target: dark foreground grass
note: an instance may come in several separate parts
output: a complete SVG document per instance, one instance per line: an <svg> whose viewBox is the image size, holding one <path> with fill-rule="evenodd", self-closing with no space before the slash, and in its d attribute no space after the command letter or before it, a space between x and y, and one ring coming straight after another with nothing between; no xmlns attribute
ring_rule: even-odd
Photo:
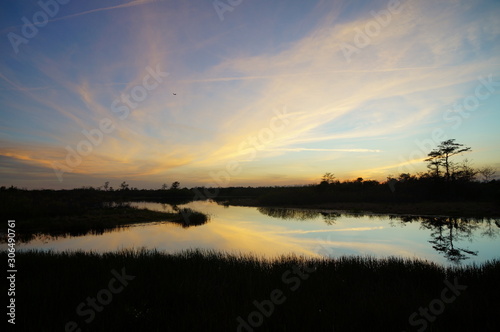
<svg viewBox="0 0 500 332"><path fill-rule="evenodd" d="M256 327L240 328L240 331L410 331L423 327L422 317L414 317L421 322L410 326L409 317L421 307L426 309L432 302L441 311L435 299L440 299L446 287L445 280L467 286L458 296L447 290L444 296L455 299L445 304L441 314L431 316L427 331L498 331L500 326L498 315L500 292L500 261L495 261L482 265L463 268L446 268L421 261L396 258L381 259L354 257L334 259L307 259L291 256L268 261L249 256L235 256L222 253L193 251L173 255L150 251L139 250L105 254L85 253L18 252L16 259L17 272L16 289L16 331L64 331L67 323L72 322L84 331L234 331L238 329L238 317L247 322L250 314ZM113 269L131 277L122 284L109 282L114 278ZM89 301L97 297L105 304L96 303L97 307L93 309ZM253 313L258 311L256 304L263 303L265 315ZM111 286L118 292L109 298L105 295ZM268 301L273 298L277 303L271 311ZM7 261L6 252L1 252L2 261Z"/></svg>

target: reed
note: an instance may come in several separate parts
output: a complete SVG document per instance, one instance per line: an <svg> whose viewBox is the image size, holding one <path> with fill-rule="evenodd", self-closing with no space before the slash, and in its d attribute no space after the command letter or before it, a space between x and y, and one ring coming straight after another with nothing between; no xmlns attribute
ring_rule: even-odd
<svg viewBox="0 0 500 332"><path fill-rule="evenodd" d="M286 300L282 304L276 305L270 317L264 317L262 325L257 329L262 331L321 330L350 331L368 330L372 331L415 330L409 323L409 316L440 296L446 279L452 283L455 278L468 288L428 326L433 331L472 330L498 330L500 323L496 317L500 292L500 261L457 267L446 267L420 260L392 257L381 259L371 257L307 258L292 255L266 259L251 255L238 255L222 252L198 250L170 254L154 250L136 249L111 253L30 251L17 253L18 278L16 288L17 317L16 330L29 332L34 325L40 331L63 330L68 321L77 322L82 331L170 331L235 330L238 326L237 317L245 319L256 309L254 302L268 301L272 290L281 290ZM112 268L120 272L122 268L135 277L121 293L115 294L112 301L88 323L76 311L77 306L108 286ZM297 269L302 272L303 278L293 273ZM7 260L6 253L1 252L2 260Z"/></svg>

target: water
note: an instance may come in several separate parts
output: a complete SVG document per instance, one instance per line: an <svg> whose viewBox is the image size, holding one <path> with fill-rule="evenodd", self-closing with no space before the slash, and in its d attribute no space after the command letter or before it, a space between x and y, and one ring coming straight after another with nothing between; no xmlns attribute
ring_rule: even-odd
<svg viewBox="0 0 500 332"><path fill-rule="evenodd" d="M377 257L398 256L424 259L442 264L477 263L500 258L500 219L469 220L458 218L453 219L441 217L428 218L357 214L341 214L330 211L222 206L212 202L192 202L178 207L188 207L210 215L210 221L203 225L184 228L176 224L167 222L140 224L99 234L71 237L57 237L42 235L27 243L17 245L19 249L36 249L61 251L68 250L82 250L104 252L132 248L143 248L163 250L169 252L200 248L222 250L233 253L251 254L270 258L292 253L299 255L314 257L325 256L336 257L344 255L368 255ZM132 205L153 210L172 212L172 207L166 204L146 202L139 202Z"/></svg>

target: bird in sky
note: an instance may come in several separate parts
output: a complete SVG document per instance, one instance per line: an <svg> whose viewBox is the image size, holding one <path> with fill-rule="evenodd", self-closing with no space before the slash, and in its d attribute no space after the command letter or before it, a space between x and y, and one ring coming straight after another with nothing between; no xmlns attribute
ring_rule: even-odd
<svg viewBox="0 0 500 332"><path fill-rule="evenodd" d="M173 93L173 95L176 95L176 93Z"/></svg>

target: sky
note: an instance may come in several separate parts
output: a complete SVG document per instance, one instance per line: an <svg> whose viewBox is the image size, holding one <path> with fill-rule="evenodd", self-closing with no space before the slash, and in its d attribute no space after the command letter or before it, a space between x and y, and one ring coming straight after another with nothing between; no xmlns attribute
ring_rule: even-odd
<svg viewBox="0 0 500 332"><path fill-rule="evenodd" d="M323 173L332 172L340 180L360 178L384 181L388 175L426 171L425 156L443 140L453 139L473 149L455 160L469 159L475 167L491 166L500 171L500 1L465 0L345 1L253 0L187 1L165 0L58 0L26 1L4 0L0 16L0 185L40 189L56 189L103 185L107 180L116 188L124 180L133 187L159 189L163 183L181 182L181 186L240 186L318 184Z"/></svg>

